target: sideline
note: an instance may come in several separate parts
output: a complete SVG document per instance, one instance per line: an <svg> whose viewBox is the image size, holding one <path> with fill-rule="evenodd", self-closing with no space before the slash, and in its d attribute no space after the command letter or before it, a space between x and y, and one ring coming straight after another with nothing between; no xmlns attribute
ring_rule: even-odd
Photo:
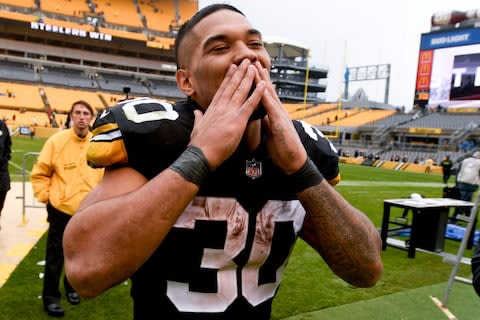
<svg viewBox="0 0 480 320"><path fill-rule="evenodd" d="M357 180L353 181L345 180L341 180L337 186L351 186L374 187L382 186L403 187L409 187L407 186L416 187L428 187L441 188L445 187L445 184L440 182L416 182L394 181L374 181L362 180L364 181Z"/></svg>
<svg viewBox="0 0 480 320"><path fill-rule="evenodd" d="M0 220L1 229L0 232L0 288L2 287L16 267L30 251L47 229L49 224L46 221L47 214L45 208L27 208L25 212L25 217L22 216L22 198L16 198L22 196L22 182L11 182L11 188L7 195ZM33 197L33 192L30 183L26 184L26 197L27 201L32 201Z"/></svg>

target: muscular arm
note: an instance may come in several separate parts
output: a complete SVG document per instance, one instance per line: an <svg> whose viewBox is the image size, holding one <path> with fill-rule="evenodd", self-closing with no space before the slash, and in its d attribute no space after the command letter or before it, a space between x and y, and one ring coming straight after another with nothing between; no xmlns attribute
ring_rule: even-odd
<svg viewBox="0 0 480 320"><path fill-rule="evenodd" d="M87 197L76 214L67 225L64 236L65 270L70 282L81 295L87 297L95 296L126 279L143 264L163 240L180 214L199 189L196 185L185 180L177 173L168 169L149 181L130 167L106 171L104 179Z"/></svg>
<svg viewBox="0 0 480 320"><path fill-rule="evenodd" d="M383 269L380 255L381 249L381 241L379 233L367 217L352 206L327 183L324 179L319 185L311 187L298 194L299 199L307 212L301 237L317 251L336 274L349 283L358 287L371 287L380 279Z"/></svg>

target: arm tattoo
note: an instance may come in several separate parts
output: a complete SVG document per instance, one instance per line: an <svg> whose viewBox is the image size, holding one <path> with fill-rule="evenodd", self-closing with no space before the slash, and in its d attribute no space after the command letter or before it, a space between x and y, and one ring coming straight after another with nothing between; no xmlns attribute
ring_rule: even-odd
<svg viewBox="0 0 480 320"><path fill-rule="evenodd" d="M370 266L377 264L379 259L381 244L379 233L365 215L353 207L332 188L325 188L326 182L303 191L299 197L307 213L304 223L302 237L320 254L335 273L353 285L363 286L358 277L361 272L368 272Z"/></svg>

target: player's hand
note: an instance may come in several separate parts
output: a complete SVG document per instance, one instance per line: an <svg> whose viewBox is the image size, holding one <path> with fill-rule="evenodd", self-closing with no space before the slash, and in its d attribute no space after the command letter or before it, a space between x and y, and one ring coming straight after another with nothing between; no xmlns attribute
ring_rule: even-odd
<svg viewBox="0 0 480 320"><path fill-rule="evenodd" d="M258 72L258 78L256 78L257 83L260 81L265 81L266 85L261 102L264 105L267 116L262 119L262 124L267 133L267 149L274 163L287 174L295 172L302 167L306 160L307 156L306 151L295 129L292 121L282 104L269 77L269 70L264 69L258 60L255 64Z"/></svg>
<svg viewBox="0 0 480 320"><path fill-rule="evenodd" d="M195 120L191 138L190 144L199 147L203 152L209 164L211 169L215 169L225 161L237 148L241 140L247 125L248 120L260 101L265 90L265 81L259 80L256 68L249 60L245 59L239 66L232 64L207 110L203 113L197 109L195 112ZM256 88L252 94L248 96L250 89L257 77Z"/></svg>

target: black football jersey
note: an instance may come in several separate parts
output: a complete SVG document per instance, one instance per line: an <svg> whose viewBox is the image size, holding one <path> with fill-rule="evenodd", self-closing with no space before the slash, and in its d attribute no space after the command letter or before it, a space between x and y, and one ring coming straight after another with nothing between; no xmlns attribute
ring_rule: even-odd
<svg viewBox="0 0 480 320"><path fill-rule="evenodd" d="M261 146L251 154L240 149L206 178L197 195L187 207L158 249L132 277L132 297L134 301L134 315L136 319L270 319L271 304L278 288L291 251L303 224L305 212L285 176L271 161L265 147ZM150 179L169 166L185 149L188 144L194 120L193 110L199 107L190 101L182 101L173 105L149 98L141 98L125 101L99 115L94 124L93 137L87 154L90 165L96 167L129 165ZM338 180L339 173L337 153L333 146L317 129L301 121L294 121L294 125L309 155L325 178L332 182Z"/></svg>

